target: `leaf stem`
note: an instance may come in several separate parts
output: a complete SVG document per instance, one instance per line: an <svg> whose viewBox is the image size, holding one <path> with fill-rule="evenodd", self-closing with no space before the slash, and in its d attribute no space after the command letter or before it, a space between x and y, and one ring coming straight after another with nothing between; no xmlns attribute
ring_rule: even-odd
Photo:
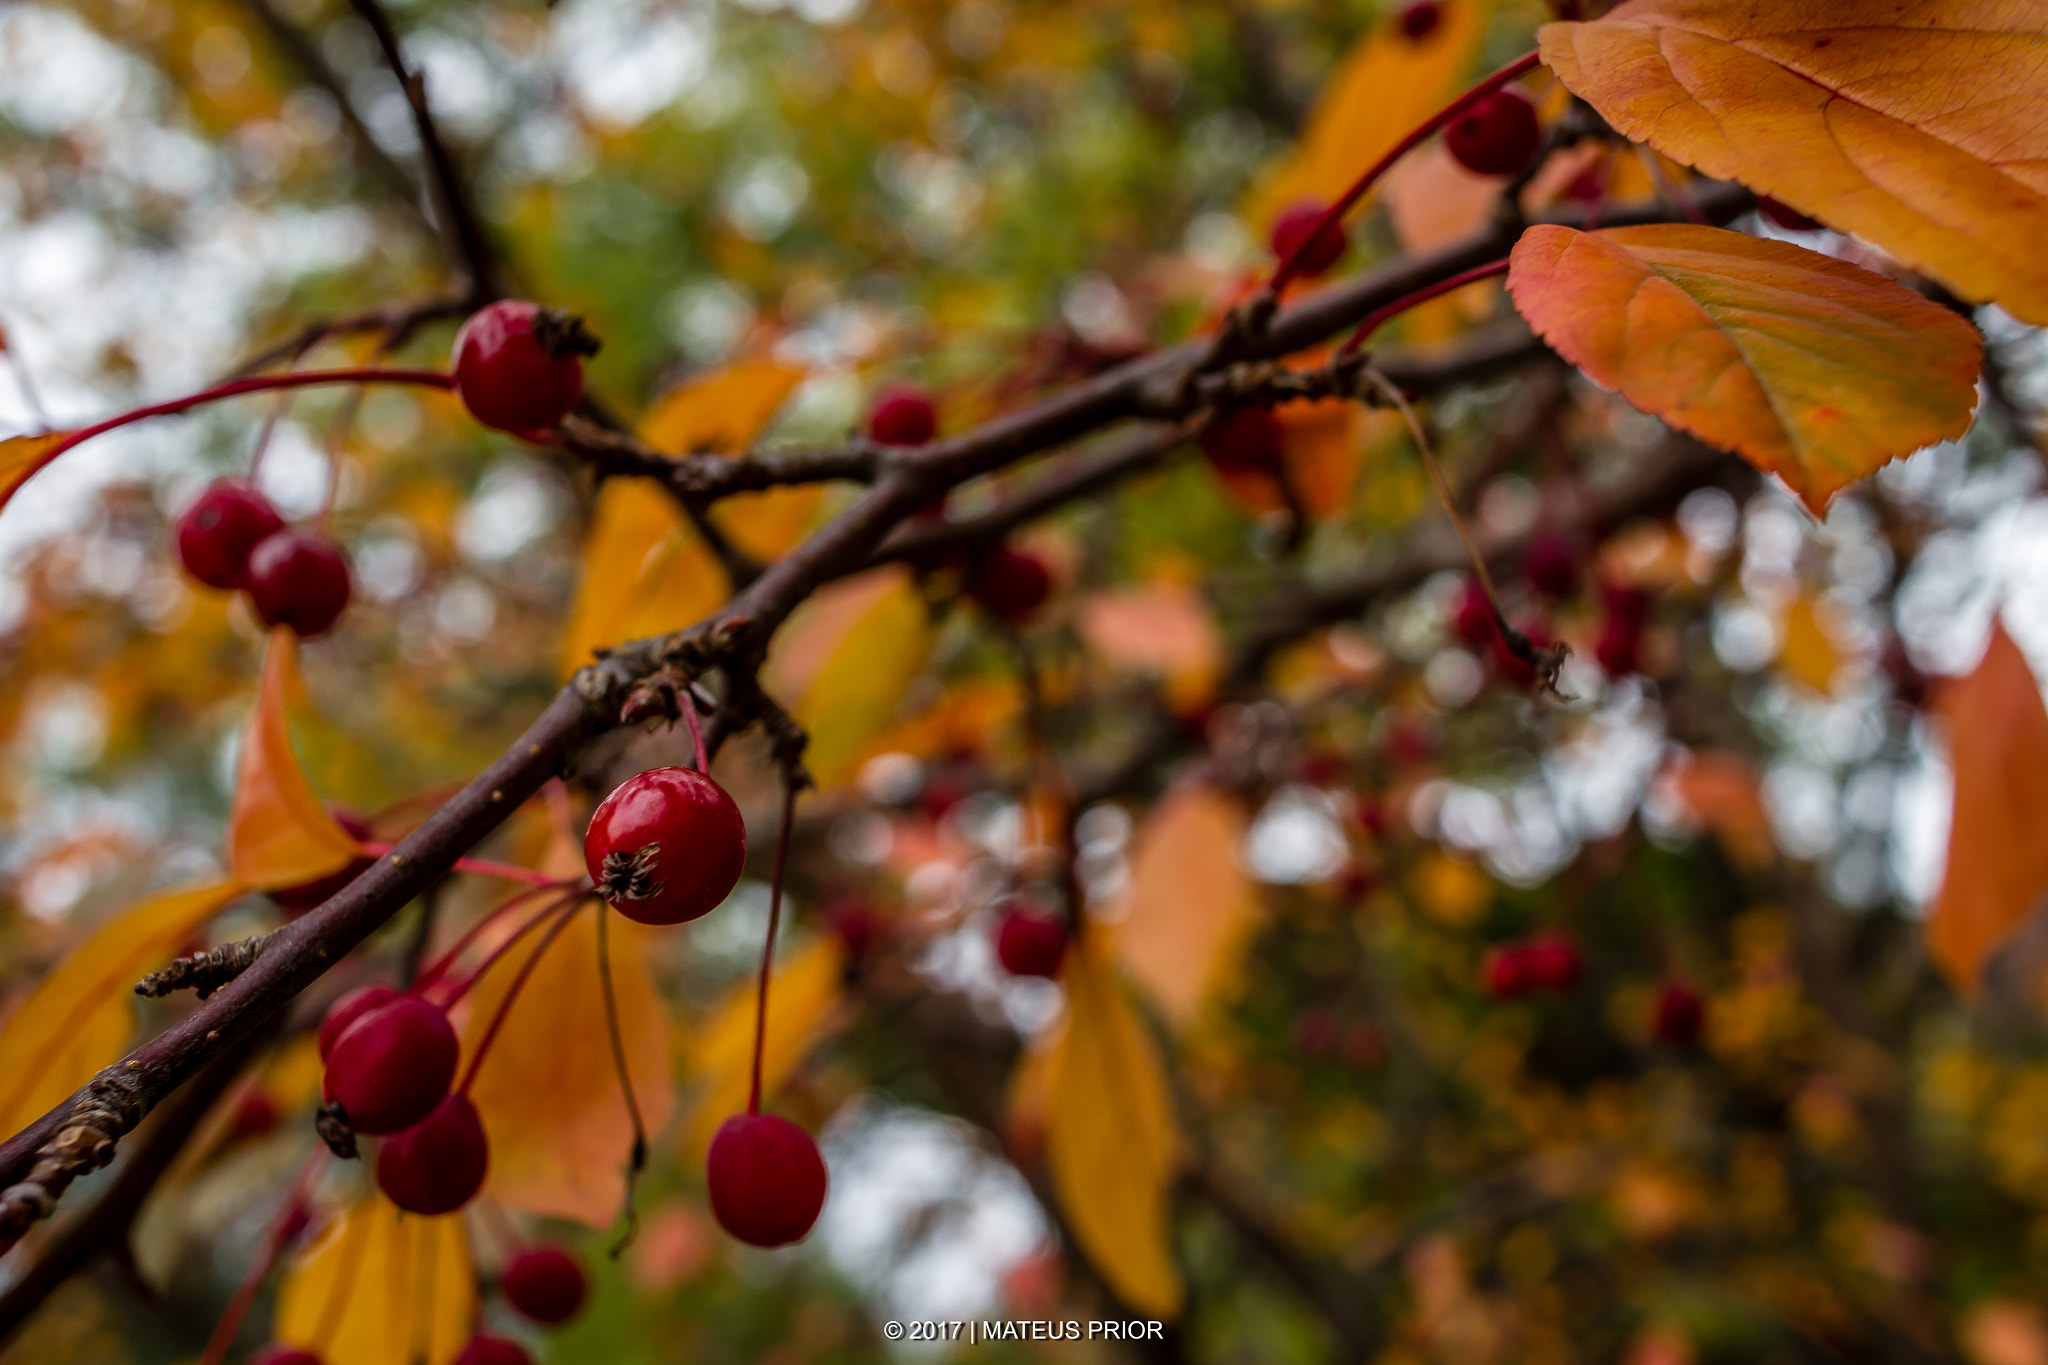
<svg viewBox="0 0 2048 1365"><path fill-rule="evenodd" d="M755 1030L748 1108L749 1115L760 1113L763 1078L763 1059L774 946L778 930L783 885L798 787L798 783L785 779L784 797L771 877L770 911L759 973Z"/></svg>
<svg viewBox="0 0 2048 1365"><path fill-rule="evenodd" d="M424 996L428 989L443 982L458 957L486 927L512 908L537 898L542 889L536 888L513 897L486 915L474 925L413 984L412 992ZM561 908L568 898L564 897L546 905L490 952L482 963L441 1003L444 1010L450 1008L465 995L484 971L542 921Z"/></svg>

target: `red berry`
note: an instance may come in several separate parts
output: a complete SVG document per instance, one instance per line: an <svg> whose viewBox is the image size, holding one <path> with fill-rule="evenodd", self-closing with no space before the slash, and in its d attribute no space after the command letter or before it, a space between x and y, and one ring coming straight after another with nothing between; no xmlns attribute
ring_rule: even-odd
<svg viewBox="0 0 2048 1365"><path fill-rule="evenodd" d="M285 523L265 497L245 483L224 479L213 482L177 521L176 538L180 559L187 572L201 583L217 588L235 590L246 585L250 553L257 543L283 528Z"/></svg>
<svg viewBox="0 0 2048 1365"><path fill-rule="evenodd" d="M581 397L584 379L581 357L596 354L599 345L576 317L523 300L499 300L472 314L455 337L454 374L458 394L474 417L487 426L518 433L551 429L569 414Z"/></svg>
<svg viewBox="0 0 2048 1365"><path fill-rule="evenodd" d="M1621 618L1611 616L1603 626L1594 651L1595 659L1610 677L1621 678L1640 671L1641 628Z"/></svg>
<svg viewBox="0 0 2048 1365"><path fill-rule="evenodd" d="M456 1033L441 1009L417 996L403 995L363 1011L344 1029L338 1030L327 1056L323 1084L325 1098L340 1105L351 1127L362 1134L381 1135L396 1133L424 1120L447 1096L460 1052Z"/></svg>
<svg viewBox="0 0 2048 1365"><path fill-rule="evenodd" d="M352 589L348 560L339 545L321 535L286 529L274 533L256 545L248 560L248 591L257 615L269 626L287 625L303 638L317 636L329 629L348 606Z"/></svg>
<svg viewBox="0 0 2048 1365"><path fill-rule="evenodd" d="M696 919L722 904L738 881L745 862L746 840L743 818L731 798L715 781L695 769L667 767L641 772L620 785L598 806L587 828L584 849L587 870L604 898L625 917L645 924L672 925Z"/></svg>
<svg viewBox="0 0 2048 1365"><path fill-rule="evenodd" d="M1027 622L1045 602L1050 593L1051 576L1044 562L1035 556L1003 545L978 558L970 569L964 585L967 594L990 615L1015 625Z"/></svg>
<svg viewBox="0 0 2048 1365"><path fill-rule="evenodd" d="M250 1365L323 1365L322 1358L309 1350L281 1343L272 1343L260 1349L251 1360Z"/></svg>
<svg viewBox="0 0 2048 1365"><path fill-rule="evenodd" d="M936 406L923 391L913 386L897 385L885 389L878 397L868 417L867 430L872 440L889 445L916 446L929 442L937 432Z"/></svg>
<svg viewBox="0 0 2048 1365"><path fill-rule="evenodd" d="M1511 175L1524 169L1536 155L1542 140L1541 126L1533 103L1517 89L1509 87L1488 95L1454 118L1446 130L1446 141L1452 156L1466 169L1481 175Z"/></svg>
<svg viewBox="0 0 2048 1365"><path fill-rule="evenodd" d="M1358 902L1371 893L1379 883L1379 876L1375 870L1356 863L1348 864L1341 875L1339 886L1340 894L1347 903Z"/></svg>
<svg viewBox="0 0 2048 1365"><path fill-rule="evenodd" d="M520 1253L505 1269L502 1282L504 1295L513 1308L535 1322L550 1325L562 1323L575 1315L583 1305L587 1291L586 1277L578 1262L567 1251L555 1246L538 1246Z"/></svg>
<svg viewBox="0 0 2048 1365"><path fill-rule="evenodd" d="M1246 471L1272 473L1280 469L1285 431L1278 418L1265 409L1245 408L1233 412L1208 426L1199 438L1202 452L1214 467L1224 473Z"/></svg>
<svg viewBox="0 0 2048 1365"><path fill-rule="evenodd" d="M1583 966L1576 945L1568 938L1558 934L1545 934L1532 939L1526 947L1530 983L1533 987L1558 993L1567 993L1577 987Z"/></svg>
<svg viewBox="0 0 2048 1365"><path fill-rule="evenodd" d="M318 906L337 893L373 864L374 858L359 856L334 873L292 886L271 891L269 895L289 916L294 917ZM369 824L350 812L332 809L331 814L339 825L355 840L367 840L373 837L373 831Z"/></svg>
<svg viewBox="0 0 2048 1365"><path fill-rule="evenodd" d="M1824 230L1824 225L1812 218L1800 213L1778 200L1768 196L1761 196L1758 200L1757 207L1762 216L1782 230L1794 232L1814 232Z"/></svg>
<svg viewBox="0 0 2048 1365"><path fill-rule="evenodd" d="M1053 978L1058 974L1067 947L1067 934L1064 925L1031 909L1014 908L1005 913L997 928L996 951L999 962L1011 975Z"/></svg>
<svg viewBox="0 0 2048 1365"><path fill-rule="evenodd" d="M275 1104L260 1091L249 1091L237 1104L232 1123L233 1136L237 1138L253 1138L268 1134L277 1127L279 1115Z"/></svg>
<svg viewBox="0 0 2048 1365"><path fill-rule="evenodd" d="M1499 636L1494 623L1492 602L1477 578L1468 579L1454 607L1452 629L1456 637L1468 646L1475 649L1490 647Z"/></svg>
<svg viewBox="0 0 2048 1365"><path fill-rule="evenodd" d="M1578 568L1577 555L1569 538L1553 533L1534 536L1523 552L1523 575L1532 587L1554 599L1569 598L1578 588Z"/></svg>
<svg viewBox="0 0 2048 1365"><path fill-rule="evenodd" d="M455 1358L453 1365L533 1365L532 1357L522 1346L513 1341L480 1333L468 1341Z"/></svg>
<svg viewBox="0 0 2048 1365"><path fill-rule="evenodd" d="M1275 259L1286 261L1311 234L1325 215L1328 205L1319 199L1305 198L1290 205L1277 217L1271 228L1269 243ZM1316 234L1300 258L1296 273L1304 277L1320 276L1338 263L1348 247L1348 238L1341 221Z"/></svg>
<svg viewBox="0 0 2048 1365"><path fill-rule="evenodd" d="M1653 1012L1653 1031L1658 1040L1682 1048L1690 1047L1696 1044L1701 1034L1704 1022L1704 1002L1699 993L1678 981L1667 981L1659 988Z"/></svg>
<svg viewBox="0 0 2048 1365"><path fill-rule="evenodd" d="M1436 31L1442 20L1441 5L1435 0L1415 0L1400 11L1397 20L1398 26L1403 36L1413 41L1419 41Z"/></svg>
<svg viewBox="0 0 2048 1365"><path fill-rule="evenodd" d="M1488 954L1483 965L1483 980L1487 993L1497 999L1510 999L1526 993L1533 985L1530 954L1527 947L1518 944L1496 946Z"/></svg>
<svg viewBox="0 0 2048 1365"><path fill-rule="evenodd" d="M401 1209L428 1216L450 1213L462 1207L481 1189L488 1169L488 1145L478 1112L465 1094L449 1094L426 1118L383 1142L377 1155L376 1178L382 1192Z"/></svg>
<svg viewBox="0 0 2048 1365"><path fill-rule="evenodd" d="M799 1241L810 1231L824 1204L828 1174L816 1143L804 1129L786 1119L770 1114L736 1114L723 1121L710 1146L707 1164L707 1183L713 1211L720 1225L735 1238L758 1247L779 1247Z"/></svg>
<svg viewBox="0 0 2048 1365"><path fill-rule="evenodd" d="M845 897L830 904L823 913L827 927L841 942L849 959L858 962L868 954L884 934L886 926L880 913L866 901L856 897Z"/></svg>
<svg viewBox="0 0 2048 1365"><path fill-rule="evenodd" d="M374 1010L397 998L400 992L382 984L360 987L342 996L331 1005L321 1025L318 1035L319 1056L325 1061L344 1032L367 1012Z"/></svg>

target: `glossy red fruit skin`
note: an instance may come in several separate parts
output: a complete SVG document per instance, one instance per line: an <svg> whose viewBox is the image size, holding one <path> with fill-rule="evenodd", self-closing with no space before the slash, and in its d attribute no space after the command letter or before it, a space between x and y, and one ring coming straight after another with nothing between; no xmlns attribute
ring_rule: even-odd
<svg viewBox="0 0 2048 1365"><path fill-rule="evenodd" d="M1825 230L1825 226L1817 220L1800 213L1778 200L1769 196L1760 196L1757 203L1758 210L1764 218L1782 230L1794 232L1816 232Z"/></svg>
<svg viewBox="0 0 2048 1365"><path fill-rule="evenodd" d="M455 1072L460 1045L443 1010L417 996L402 995L364 1012L338 1034L326 1058L323 1088L326 1099L340 1105L356 1132L377 1136L397 1133L426 1119L444 1101Z"/></svg>
<svg viewBox="0 0 2048 1365"><path fill-rule="evenodd" d="M1271 411L1247 407L1231 413L1206 428L1200 438L1200 449L1212 465L1222 472L1277 472L1281 466L1285 429Z"/></svg>
<svg viewBox="0 0 2048 1365"><path fill-rule="evenodd" d="M882 444L904 446L922 445L932 440L938 428L935 403L921 390L909 385L896 385L883 390L871 410L867 422L867 432L872 439Z"/></svg>
<svg viewBox="0 0 2048 1365"><path fill-rule="evenodd" d="M1481 175L1511 175L1524 169L1535 156L1542 142L1541 124L1532 101L1511 86L1490 94L1454 118L1446 130L1446 143L1452 155L1465 169Z"/></svg>
<svg viewBox="0 0 2048 1365"><path fill-rule="evenodd" d="M807 1235L823 1207L827 1186L827 1171L816 1143L804 1129L786 1119L770 1114L735 1114L722 1123L709 1147L706 1179L714 1215L725 1230L740 1241L769 1249L795 1243Z"/></svg>
<svg viewBox="0 0 2048 1365"><path fill-rule="evenodd" d="M1496 946L1487 955L1482 969L1483 983L1488 994L1496 999L1511 999L1527 993L1533 986L1530 957L1527 947L1517 944Z"/></svg>
<svg viewBox="0 0 2048 1365"><path fill-rule="evenodd" d="M588 873L605 899L627 918L650 925L672 925L697 919L722 903L739 880L746 857L745 823L732 799L716 782L694 769L666 767L641 772L620 785L597 807L587 828L584 849Z"/></svg>
<svg viewBox="0 0 2048 1365"><path fill-rule="evenodd" d="M996 955L1003 968L1012 975L1056 978L1067 948L1067 932L1062 924L1032 911L1013 909L1004 914L999 924L996 939Z"/></svg>
<svg viewBox="0 0 2048 1365"><path fill-rule="evenodd" d="M1286 261L1303 241L1308 241L1329 206L1320 199L1305 198L1288 205L1273 222L1268 243L1276 260ZM1348 237L1340 222L1315 235L1297 263L1296 274L1305 278L1320 276L1336 265L1348 248Z"/></svg>
<svg viewBox="0 0 2048 1365"><path fill-rule="evenodd" d="M363 1015L396 999L400 993L388 985L374 984L357 988L337 999L324 1017L318 1035L319 1056L324 1061L328 1058L337 1040Z"/></svg>
<svg viewBox="0 0 2048 1365"><path fill-rule="evenodd" d="M324 1365L321 1357L311 1351L281 1343L274 1343L261 1348L251 1359L250 1365Z"/></svg>
<svg viewBox="0 0 2048 1365"><path fill-rule="evenodd" d="M322 904L374 864L374 858L359 856L337 871L326 876L270 892L270 897L292 918ZM351 812L331 810L333 818L351 837L360 841L372 838L373 831L369 824Z"/></svg>
<svg viewBox="0 0 2048 1365"><path fill-rule="evenodd" d="M346 609L352 594L352 579L346 555L338 544L317 534L285 529L266 537L250 552L247 589L256 612L267 626L289 625L299 636L310 638L326 632Z"/></svg>
<svg viewBox="0 0 2048 1365"><path fill-rule="evenodd" d="M178 520L175 531L179 555L186 572L204 585L236 591L246 584L250 552L260 542L286 525L269 501L244 482L222 479L210 484Z"/></svg>
<svg viewBox="0 0 2048 1365"><path fill-rule="evenodd" d="M510 1340L479 1333L467 1342L454 1360L454 1365L533 1365L532 1357L521 1345Z"/></svg>
<svg viewBox="0 0 2048 1365"><path fill-rule="evenodd" d="M1043 605L1051 592L1051 575L1045 563L1035 556L1003 545L981 557L971 567L964 585L967 594L990 615L1014 625L1025 624Z"/></svg>
<svg viewBox="0 0 2048 1365"><path fill-rule="evenodd" d="M449 1094L425 1119L382 1142L377 1155L376 1178L381 1191L401 1209L426 1216L451 1213L465 1205L481 1188L488 1170L488 1144L477 1110L465 1094Z"/></svg>
<svg viewBox="0 0 2048 1365"><path fill-rule="evenodd" d="M1396 21L1403 36L1413 41L1420 41L1436 31L1442 21L1441 5L1435 0L1415 0L1400 11Z"/></svg>
<svg viewBox="0 0 2048 1365"><path fill-rule="evenodd" d="M1559 994L1572 992L1579 983L1582 972L1582 963L1577 947L1570 939L1558 934L1545 934L1532 939L1526 946L1531 986Z"/></svg>
<svg viewBox="0 0 2048 1365"><path fill-rule="evenodd" d="M501 1281L506 1301L524 1316L545 1326L566 1322L582 1308L587 1295L587 1279L578 1261L560 1247L545 1245L524 1250L507 1265Z"/></svg>
<svg viewBox="0 0 2048 1365"><path fill-rule="evenodd" d="M584 375L580 355L594 353L595 345L574 321L528 300L499 300L474 313L458 332L454 345L454 374L457 392L472 415L486 426L517 433L552 429L573 410L583 393Z"/></svg>
<svg viewBox="0 0 2048 1365"><path fill-rule="evenodd" d="M1681 1048L1689 1048L1697 1044L1703 1030L1705 1011L1704 1001L1697 992L1681 982L1668 981L1660 986L1653 1010L1653 1033L1659 1041Z"/></svg>

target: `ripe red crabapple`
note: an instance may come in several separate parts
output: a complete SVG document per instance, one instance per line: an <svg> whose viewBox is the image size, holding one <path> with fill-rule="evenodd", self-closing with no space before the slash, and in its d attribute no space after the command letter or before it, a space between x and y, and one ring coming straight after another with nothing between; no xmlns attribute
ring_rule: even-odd
<svg viewBox="0 0 2048 1365"><path fill-rule="evenodd" d="M791 1121L771 1114L735 1114L722 1123L710 1145L707 1162L707 1185L714 1214L722 1227L736 1239L768 1249L795 1243L808 1234L823 1206L828 1175L817 1145L806 1131Z"/></svg>
<svg viewBox="0 0 2048 1365"><path fill-rule="evenodd" d="M214 588L238 590L247 584L249 554L258 543L284 527L284 521L265 497L246 483L222 478L209 485L176 523L176 540L181 562L188 573L198 581Z"/></svg>
<svg viewBox="0 0 2048 1365"><path fill-rule="evenodd" d="M320 1356L308 1350L282 1343L272 1343L260 1349L251 1360L250 1365L324 1365Z"/></svg>
<svg viewBox="0 0 2048 1365"><path fill-rule="evenodd" d="M275 532L257 544L248 557L248 593L258 616L269 626L287 625L302 637L315 637L327 631L345 610L352 595L352 583L347 558L337 543L317 533L286 529Z"/></svg>
<svg viewBox="0 0 2048 1365"><path fill-rule="evenodd" d="M442 1009L416 996L403 995L364 1009L336 1036L326 1058L323 1087L326 1099L340 1105L352 1129L371 1135L394 1134L423 1120L442 1102L453 1079L459 1051L457 1036Z"/></svg>
<svg viewBox="0 0 2048 1365"><path fill-rule="evenodd" d="M376 1178L380 1189L400 1209L427 1216L450 1213L464 1206L481 1189L488 1169L488 1144L477 1110L465 1094L449 1094L426 1118L381 1143L376 1159Z"/></svg>
<svg viewBox="0 0 2048 1365"><path fill-rule="evenodd" d="M511 1340L479 1333L468 1341L455 1358L453 1365L533 1365L532 1357L523 1346Z"/></svg>
<svg viewBox="0 0 2048 1365"><path fill-rule="evenodd" d="M1703 999L1696 991L1681 982L1673 980L1664 982L1658 990L1653 1010L1653 1033L1658 1040L1682 1048L1694 1046L1698 1041L1703 1029L1705 1008Z"/></svg>
<svg viewBox="0 0 2048 1365"><path fill-rule="evenodd" d="M924 391L909 385L895 385L882 390L868 416L867 431L873 440L886 445L915 446L929 442L937 432L936 406Z"/></svg>
<svg viewBox="0 0 2048 1365"><path fill-rule="evenodd" d="M554 1245L541 1245L524 1250L507 1265L501 1281L506 1301L522 1315L540 1324L553 1325L567 1321L581 1309L587 1295L587 1281L581 1266L566 1250Z"/></svg>
<svg viewBox="0 0 2048 1365"><path fill-rule="evenodd" d="M527 301L506 299L495 302L473 314L458 332L454 345L454 375L457 392L472 415L486 426L517 433L549 430L559 424L579 402L584 384L582 357L596 354L600 345L577 317Z"/></svg>
<svg viewBox="0 0 2048 1365"><path fill-rule="evenodd" d="M694 769L667 767L641 772L620 785L597 807L587 829L584 848L587 869L600 894L625 917L647 924L670 925L696 919L721 904L738 881L744 865L746 845L744 822L733 800L715 781Z"/></svg>
<svg viewBox="0 0 2048 1365"><path fill-rule="evenodd" d="M1446 130L1446 143L1453 157L1466 169L1481 175L1512 175L1524 169L1536 155L1542 140L1541 126L1532 101L1512 87L1491 93L1455 117Z"/></svg>
<svg viewBox="0 0 2048 1365"><path fill-rule="evenodd" d="M1404 37L1418 42L1436 31L1442 22L1442 7L1437 0L1414 0L1400 11L1397 17L1397 23Z"/></svg>
<svg viewBox="0 0 2048 1365"><path fill-rule="evenodd" d="M1032 909L1012 908L1004 914L998 925L996 940L996 955L1003 968L1012 975L1052 978L1057 976L1067 948L1067 933L1063 924Z"/></svg>
<svg viewBox="0 0 2048 1365"><path fill-rule="evenodd" d="M1574 990L1581 979L1582 964L1577 947L1569 938L1557 933L1547 933L1530 940L1527 946L1530 982L1534 987L1562 994Z"/></svg>
<svg viewBox="0 0 2048 1365"><path fill-rule="evenodd" d="M1037 556L1001 545L973 561L963 586L969 597L992 616L1014 625L1024 624L1043 605L1050 593L1051 579L1047 566Z"/></svg>
<svg viewBox="0 0 2048 1365"><path fill-rule="evenodd" d="M364 1014L380 1007L397 998L400 993L386 985L374 984L360 987L341 996L330 1006L318 1032L318 1052L324 1063L340 1036Z"/></svg>
<svg viewBox="0 0 2048 1365"><path fill-rule="evenodd" d="M1270 232L1269 245L1276 260L1286 261L1302 242L1308 239L1325 215L1328 205L1320 199L1305 198L1291 204L1275 219ZM1325 273L1339 262L1348 247L1348 239L1343 224L1339 222L1316 234L1298 262L1296 274L1311 279Z"/></svg>

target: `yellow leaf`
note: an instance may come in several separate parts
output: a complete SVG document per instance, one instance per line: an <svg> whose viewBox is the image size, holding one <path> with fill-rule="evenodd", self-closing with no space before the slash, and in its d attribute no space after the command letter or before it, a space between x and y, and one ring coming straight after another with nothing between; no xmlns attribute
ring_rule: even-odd
<svg viewBox="0 0 2048 1365"><path fill-rule="evenodd" d="M642 439L659 449L679 454L710 453L733 455L746 451L806 374L800 368L767 361L743 361L680 384L659 399L640 425ZM756 559L771 560L786 552L813 521L825 490L813 484L738 495L721 501L711 513L713 520L741 551Z"/></svg>
<svg viewBox="0 0 2048 1365"><path fill-rule="evenodd" d="M1114 972L1086 936L1070 955L1062 978L1067 994L1067 1020L1053 1047L1046 1077L1046 1154L1054 1188L1079 1245L1121 1300L1138 1312L1166 1321L1179 1315L1184 1290L1173 1254L1169 1199L1180 1154L1172 1098L1157 1048Z"/></svg>
<svg viewBox="0 0 2048 1365"><path fill-rule="evenodd" d="M485 1193L510 1206L605 1228L622 1210L633 1133L610 1046L600 985L596 914L587 909L546 950L510 1010L469 1092L479 1110L492 1149ZM614 915L606 928L620 1031L638 1105L650 1137L664 1128L673 1105L667 1019L645 964L652 936L641 927ZM471 1051L502 1005L528 950L523 945L479 983L464 1026L465 1053Z"/></svg>
<svg viewBox="0 0 2048 1365"><path fill-rule="evenodd" d="M1949 310L1882 276L1800 247L1694 225L1658 225L1587 233L1542 224L1525 232L1513 250L1509 286L1519 310L1556 351L1636 406L1783 479L1817 515L1842 488L1897 457L1969 429L1982 344L1974 328Z"/></svg>
<svg viewBox="0 0 2048 1365"><path fill-rule="evenodd" d="M0 509L4 507L18 489L51 458L51 450L72 433L67 430L27 435L22 435L0 440Z"/></svg>
<svg viewBox="0 0 2048 1365"><path fill-rule="evenodd" d="M602 485L583 553L582 574L565 634L561 666L566 675L590 661L596 649L687 627L710 613L725 600L731 588L723 568L664 490L647 479L613 478Z"/></svg>
<svg viewBox="0 0 2048 1365"><path fill-rule="evenodd" d="M1795 680L1818 694L1832 695L1836 673L1841 663L1841 654L1823 624L1820 605L1810 595L1800 595L1788 610L1784 626L1784 635L1777 666Z"/></svg>
<svg viewBox="0 0 2048 1365"><path fill-rule="evenodd" d="M227 837L227 858L234 877L248 885L265 889L292 886L338 871L358 855L358 845L319 801L293 756L285 723L286 701L300 690L296 638L287 627L273 631L266 653L256 706L243 741Z"/></svg>
<svg viewBox="0 0 2048 1365"><path fill-rule="evenodd" d="M1458 92L1491 17L1492 0L1463 0L1443 7L1444 20L1433 34L1419 42L1405 38L1391 22L1379 22L1349 53L1331 77L1293 154L1273 173L1263 180L1244 206L1244 216L1261 234L1290 203L1309 196L1332 202L1404 136Z"/></svg>
<svg viewBox="0 0 2048 1365"><path fill-rule="evenodd" d="M1177 711L1190 711L1208 699L1222 663L1222 637L1206 601L1194 586L1176 582L1157 582L1137 587L1093 594L1081 604L1078 624L1082 636L1093 652L1115 665L1160 674L1166 681L1169 700Z"/></svg>
<svg viewBox="0 0 2048 1365"><path fill-rule="evenodd" d="M795 613L774 639L762 677L770 692L787 707L811 737L804 759L822 790L829 790L852 777L871 740L894 722L904 693L925 668L932 646L932 627L912 574L901 566L888 566L850 578L821 591Z"/></svg>
<svg viewBox="0 0 2048 1365"><path fill-rule="evenodd" d="M763 1063L763 1103L786 1082L817 1043L837 1029L841 1020L841 987L845 966L844 952L835 938L821 936L785 959L773 972ZM684 1129L683 1145L693 1162L701 1161L713 1134L726 1117L744 1109L748 1098L757 1001L755 984L751 981L734 991L693 1033L687 1049L687 1069L698 1085Z"/></svg>
<svg viewBox="0 0 2048 1365"><path fill-rule="evenodd" d="M73 950L14 1011L0 1030L0 1127L10 1134L26 1126L118 1058L136 1029L134 985L141 976L164 965L214 913L246 888L228 881L159 895L109 921Z"/></svg>
<svg viewBox="0 0 2048 1365"><path fill-rule="evenodd" d="M1494 884L1485 872L1468 861L1439 850L1428 854L1418 861L1412 873L1412 889L1421 906L1432 918L1455 928L1471 924L1492 900Z"/></svg>
<svg viewBox="0 0 2048 1365"><path fill-rule="evenodd" d="M1149 992L1171 1022L1182 1028L1192 1023L1232 970L1244 941L1259 918L1258 893L1237 859L1247 824L1239 804L1208 786L1194 783L1170 793L1154 806L1139 830L1133 854L1127 916L1116 925L1116 948L1127 972Z"/></svg>
<svg viewBox="0 0 2048 1365"><path fill-rule="evenodd" d="M1960 990L1972 990L1985 960L2031 915L2048 889L2048 840L2041 837L2042 812L2048 811L2048 708L2044 708L2039 682L2001 624L1995 621L1985 658L1970 675L1944 689L1938 709L1947 723L1954 796L1944 880L1929 917L1926 931L1930 955Z"/></svg>
<svg viewBox="0 0 2048 1365"><path fill-rule="evenodd" d="M1740 181L1842 231L1866 238L1972 301L1997 301L2029 323L2048 324L2048 157L2042 156L2042 119L2048 108L2048 9L2034 3L1950 0L1803 0L1796 4L1728 4L1713 0L1640 0L1599 21L1548 24L1539 32L1543 62L1622 133L1714 177Z"/></svg>
<svg viewBox="0 0 2048 1365"><path fill-rule="evenodd" d="M279 1287L274 1339L317 1352L323 1359L357 1365L445 1365L457 1356L471 1333L477 1298L462 1215L429 1218L402 1212L373 1189L328 1226L319 1237L292 1260Z"/></svg>

